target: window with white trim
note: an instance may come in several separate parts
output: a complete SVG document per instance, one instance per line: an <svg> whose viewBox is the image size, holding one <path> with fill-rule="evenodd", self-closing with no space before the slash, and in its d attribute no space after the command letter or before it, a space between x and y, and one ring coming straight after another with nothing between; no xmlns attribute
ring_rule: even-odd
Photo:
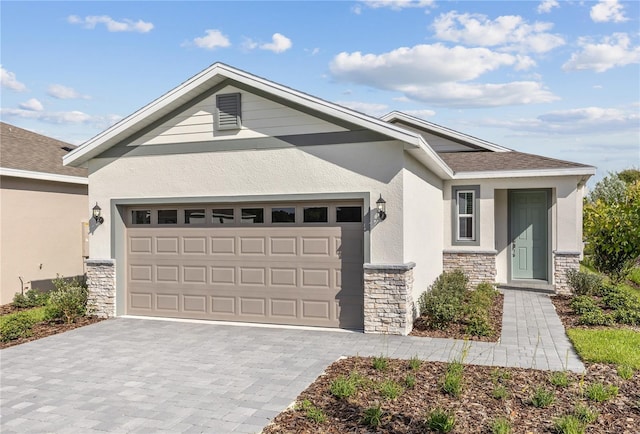
<svg viewBox="0 0 640 434"><path fill-rule="evenodd" d="M452 223L453 235L452 240L454 245L479 245L478 223L479 215L478 203L479 191L479 186L455 186L452 191L453 207L453 219Z"/></svg>

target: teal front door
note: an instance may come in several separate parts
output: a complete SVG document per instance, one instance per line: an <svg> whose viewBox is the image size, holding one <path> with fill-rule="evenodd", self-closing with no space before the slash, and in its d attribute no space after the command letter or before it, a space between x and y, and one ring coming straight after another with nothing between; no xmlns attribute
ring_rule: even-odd
<svg viewBox="0 0 640 434"><path fill-rule="evenodd" d="M512 280L525 279L548 280L548 198L549 192L545 190L510 190L509 195L510 217L511 263L511 276Z"/></svg>

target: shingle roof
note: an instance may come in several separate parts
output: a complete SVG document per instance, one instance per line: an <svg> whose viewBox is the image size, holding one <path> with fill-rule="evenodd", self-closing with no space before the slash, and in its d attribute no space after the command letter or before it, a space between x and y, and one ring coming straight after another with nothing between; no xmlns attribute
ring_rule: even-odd
<svg viewBox="0 0 640 434"><path fill-rule="evenodd" d="M8 124L0 121L0 167L5 168L72 176L87 177L87 170L83 168L69 167L62 166L62 157L76 147L70 144Z"/></svg>
<svg viewBox="0 0 640 434"><path fill-rule="evenodd" d="M508 152L467 152L439 153L440 156L449 167L456 173L463 172L505 171L524 170L558 169L581 168L588 168L592 166L530 154L513 151Z"/></svg>

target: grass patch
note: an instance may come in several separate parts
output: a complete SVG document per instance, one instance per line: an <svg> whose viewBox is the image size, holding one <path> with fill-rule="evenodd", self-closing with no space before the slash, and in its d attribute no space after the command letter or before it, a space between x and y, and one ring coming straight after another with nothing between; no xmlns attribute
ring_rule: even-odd
<svg viewBox="0 0 640 434"><path fill-rule="evenodd" d="M383 414L384 414L379 403L375 406L370 407L365 410L363 419L362 420L363 423L371 427L378 427L381 423Z"/></svg>
<svg viewBox="0 0 640 434"><path fill-rule="evenodd" d="M555 386L558 387L565 387L569 386L570 382L570 380L566 372L564 371L555 371L557 372L553 372L550 376L550 383Z"/></svg>
<svg viewBox="0 0 640 434"><path fill-rule="evenodd" d="M542 387L537 387L532 395L530 399L530 403L534 406L538 408L545 408L549 406L554 402L555 398L553 391L550 391Z"/></svg>
<svg viewBox="0 0 640 434"><path fill-rule="evenodd" d="M579 329L568 329L567 333L575 348L583 361L595 363L608 363L618 365L625 365L630 367L635 370L640 369L640 337L640 333L629 329L595 329L591 330Z"/></svg>
<svg viewBox="0 0 640 434"><path fill-rule="evenodd" d="M601 383L595 383L590 385L586 389L586 395L589 400L597 402L603 402L613 398L617 396L619 390L617 386L611 385L605 385Z"/></svg>
<svg viewBox="0 0 640 434"><path fill-rule="evenodd" d="M499 417L492 422L491 426L491 430L492 434L507 434L511 433L512 428L509 420L505 417Z"/></svg>
<svg viewBox="0 0 640 434"><path fill-rule="evenodd" d="M320 409L313 405L310 401L305 399L299 404L298 409L301 411L305 412L306 418L316 423L321 424L325 422L327 418L325 413Z"/></svg>
<svg viewBox="0 0 640 434"><path fill-rule="evenodd" d="M440 408L436 408L428 414L427 419L427 426L432 430L442 433L447 433L451 431L455 425L455 416L451 413L444 410Z"/></svg>
<svg viewBox="0 0 640 434"><path fill-rule="evenodd" d="M380 392L383 397L387 399L392 400L398 398L404 391L403 387L399 384L392 380L388 379L381 383L379 387Z"/></svg>

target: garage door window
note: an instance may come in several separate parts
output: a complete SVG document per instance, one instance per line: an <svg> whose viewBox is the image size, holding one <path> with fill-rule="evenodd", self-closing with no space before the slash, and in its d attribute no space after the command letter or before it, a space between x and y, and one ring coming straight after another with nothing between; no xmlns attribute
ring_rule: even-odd
<svg viewBox="0 0 640 434"><path fill-rule="evenodd" d="M246 223L255 224L264 223L264 208L242 208L241 212L242 216L242 223Z"/></svg>
<svg viewBox="0 0 640 434"><path fill-rule="evenodd" d="M359 206L337 206L336 209L336 222L362 222L362 208Z"/></svg>
<svg viewBox="0 0 640 434"><path fill-rule="evenodd" d="M295 207L288 207L286 208L272 208L271 213L272 211L272 223L295 223Z"/></svg>
<svg viewBox="0 0 640 434"><path fill-rule="evenodd" d="M231 208L227 209L212 209L212 223L215 225L231 224L234 220L234 209Z"/></svg>
<svg viewBox="0 0 640 434"><path fill-rule="evenodd" d="M158 224L177 224L177 210L173 209L175 210L158 210Z"/></svg>
<svg viewBox="0 0 640 434"><path fill-rule="evenodd" d="M151 211L149 210L136 210L132 211L132 223L136 225L143 225L147 224L147 225L151 223Z"/></svg>
<svg viewBox="0 0 640 434"><path fill-rule="evenodd" d="M185 210L184 212L185 224L205 224L205 209L192 209L190 210Z"/></svg>
<svg viewBox="0 0 640 434"><path fill-rule="evenodd" d="M328 211L327 207L304 207L304 223L326 223L328 220Z"/></svg>

